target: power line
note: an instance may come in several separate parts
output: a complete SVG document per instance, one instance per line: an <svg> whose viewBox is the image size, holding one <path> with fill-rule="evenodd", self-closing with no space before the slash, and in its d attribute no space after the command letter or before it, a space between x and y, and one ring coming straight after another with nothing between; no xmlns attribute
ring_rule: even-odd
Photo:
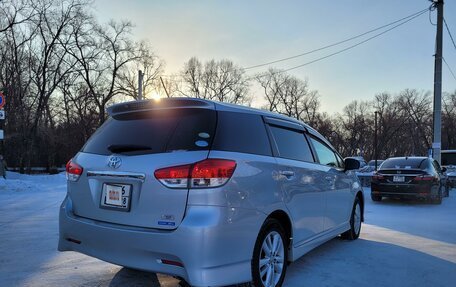
<svg viewBox="0 0 456 287"><path fill-rule="evenodd" d="M370 30L352 37L348 38L344 40L327 45L307 52L292 56L256 65L247 67L241 68L243 70L247 70L265 66L276 63L281 62L300 57L336 46L345 43L390 26L394 24L394 26L386 30L341 50L305 63L300 65L296 66L283 70L277 71L277 73L281 73L296 69L328 58L344 52L351 49L363 44L388 32L398 27L403 25L420 16L430 10L432 10L432 5L429 7L402 18L392 22ZM162 75L163 77L167 77L172 78L176 77L180 78L183 75ZM246 79L249 80L253 79L255 77L251 77Z"/></svg>
<svg viewBox="0 0 456 287"><path fill-rule="evenodd" d="M272 61L243 68L245 70L247 70L265 66L276 63L293 59L307 55L316 52L323 50L342 44L353 40L374 32L393 25L397 23L401 22L407 19L412 18L412 19L422 14L427 11L432 9L432 4L431 7L422 10L392 22L370 30L352 37L346 39L341 41L330 44L325 46L296 55L276 60Z"/></svg>
<svg viewBox="0 0 456 287"><path fill-rule="evenodd" d="M448 26L446 21L445 18L443 20L447 31L449 35L455 49L456 49L456 44L454 39L450 31L449 26Z"/></svg>
<svg viewBox="0 0 456 287"><path fill-rule="evenodd" d="M445 17L443 20L447 31L450 38L455 49L456 51L456 44L454 39L452 35L448 25L445 19ZM453 71L450 66L445 59L445 58L442 57L443 60L448 69L455 80L456 80L456 76L454 72Z"/></svg>
<svg viewBox="0 0 456 287"><path fill-rule="evenodd" d="M451 74L455 80L456 82L456 77L455 73L454 73L449 65L446 61L445 58L442 57L442 59L446 65Z"/></svg>
<svg viewBox="0 0 456 287"><path fill-rule="evenodd" d="M399 27L426 13L427 9L421 11L421 12L410 18L388 29L357 43L347 47L343 49L327 55L308 62L289 68L288 69L280 70L272 74L276 74L285 72L296 69L301 67L306 66L311 64L328 58L339 54L354 48L361 45L382 35L385 34L390 31ZM247 79L249 80L254 78L256 77L251 77ZM264 75L259 75L259 77L262 77L266 75Z"/></svg>

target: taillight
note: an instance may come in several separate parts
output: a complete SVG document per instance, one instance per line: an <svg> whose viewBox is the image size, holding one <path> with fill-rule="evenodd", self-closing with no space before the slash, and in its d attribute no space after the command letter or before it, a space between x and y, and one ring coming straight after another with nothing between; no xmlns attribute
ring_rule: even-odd
<svg viewBox="0 0 456 287"><path fill-rule="evenodd" d="M217 159L208 159L203 161L196 163L193 167L191 175L191 187L215 187L223 185L230 179L233 174L236 167L236 162L231 160Z"/></svg>
<svg viewBox="0 0 456 287"><path fill-rule="evenodd" d="M80 176L83 172L83 168L82 167L71 160L66 164L66 176L68 181L73 181L73 182L78 180Z"/></svg>
<svg viewBox="0 0 456 287"><path fill-rule="evenodd" d="M222 186L230 179L233 174L236 167L236 162L231 160L219 159L209 159L190 165L184 165L171 167L160 169L155 171L155 177L164 185L171 188L209 188Z"/></svg>
<svg viewBox="0 0 456 287"><path fill-rule="evenodd" d="M155 171L154 175L161 183L168 187L175 188L187 188L189 180L191 165L180 165L182 166L177 166L160 169Z"/></svg>
<svg viewBox="0 0 456 287"><path fill-rule="evenodd" d="M385 177L381 174L375 173L372 175L372 180L378 180L376 181L380 180L383 180L384 178Z"/></svg>
<svg viewBox="0 0 456 287"><path fill-rule="evenodd" d="M437 181L437 178L431 175L419 175L421 176L417 176L413 179L416 181Z"/></svg>

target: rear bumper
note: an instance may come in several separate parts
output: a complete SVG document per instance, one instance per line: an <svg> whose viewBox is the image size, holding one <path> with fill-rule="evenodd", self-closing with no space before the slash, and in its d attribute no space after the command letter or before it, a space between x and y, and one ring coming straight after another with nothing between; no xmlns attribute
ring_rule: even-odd
<svg viewBox="0 0 456 287"><path fill-rule="evenodd" d="M373 182L371 185L371 194L376 196L389 197L412 198L425 198L436 197L438 190L438 186L429 185L409 184L379 184Z"/></svg>
<svg viewBox="0 0 456 287"><path fill-rule="evenodd" d="M58 250L63 251L76 251L112 263L130 268L179 276L193 286L221 286L250 281L251 277L250 264L256 238L262 223L267 216L254 210L248 210L209 206L188 206L185 219L175 231L163 231L154 229L138 228L106 223L89 219L78 217L73 213L71 200L67 197L62 204L60 211L59 224L60 233ZM162 264L162 259L181 262L184 267Z"/></svg>

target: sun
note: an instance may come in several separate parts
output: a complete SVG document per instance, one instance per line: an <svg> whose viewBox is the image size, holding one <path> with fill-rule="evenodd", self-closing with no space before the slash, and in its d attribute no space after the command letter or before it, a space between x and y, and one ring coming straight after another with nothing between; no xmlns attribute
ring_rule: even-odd
<svg viewBox="0 0 456 287"><path fill-rule="evenodd" d="M147 97L147 98L152 99L156 101L160 101L162 97L161 98L160 94L154 91L154 92L149 93Z"/></svg>

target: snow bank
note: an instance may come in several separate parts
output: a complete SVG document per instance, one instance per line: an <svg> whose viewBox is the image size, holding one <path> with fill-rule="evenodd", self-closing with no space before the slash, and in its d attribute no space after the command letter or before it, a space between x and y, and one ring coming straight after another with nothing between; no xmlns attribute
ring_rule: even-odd
<svg viewBox="0 0 456 287"><path fill-rule="evenodd" d="M6 179L0 178L0 192L66 192L66 182L65 173L61 173L54 175L30 175L22 174L14 172L7 172Z"/></svg>

